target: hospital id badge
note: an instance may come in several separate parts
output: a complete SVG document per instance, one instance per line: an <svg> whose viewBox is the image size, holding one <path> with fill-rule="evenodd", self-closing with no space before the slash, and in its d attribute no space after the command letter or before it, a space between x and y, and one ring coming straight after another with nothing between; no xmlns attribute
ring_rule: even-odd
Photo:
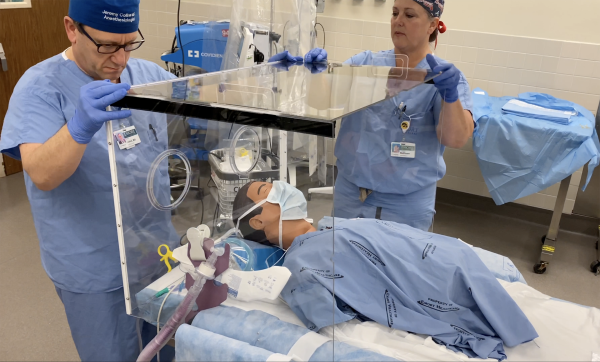
<svg viewBox="0 0 600 362"><path fill-rule="evenodd" d="M392 142L391 145L391 157L410 158L415 158L416 154L416 143L398 142Z"/></svg>
<svg viewBox="0 0 600 362"><path fill-rule="evenodd" d="M133 147L141 142L140 138L135 127L136 126L131 126L112 132L118 145L121 150L133 148Z"/></svg>

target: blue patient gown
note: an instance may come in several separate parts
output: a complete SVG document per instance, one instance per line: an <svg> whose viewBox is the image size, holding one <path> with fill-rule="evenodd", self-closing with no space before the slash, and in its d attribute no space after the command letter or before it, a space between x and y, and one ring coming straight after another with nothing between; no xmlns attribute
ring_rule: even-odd
<svg viewBox="0 0 600 362"><path fill-rule="evenodd" d="M470 357L505 359L503 343L510 347L533 340L538 334L523 313L469 246L456 239L425 232L399 223L370 219L357 219L336 224L333 229L308 233L297 237L288 251L283 265L293 273L281 295L300 319L312 330L354 319L371 320L390 327L419 334L431 335L436 342L445 345L451 350L463 352ZM335 283L335 308L333 301Z"/></svg>

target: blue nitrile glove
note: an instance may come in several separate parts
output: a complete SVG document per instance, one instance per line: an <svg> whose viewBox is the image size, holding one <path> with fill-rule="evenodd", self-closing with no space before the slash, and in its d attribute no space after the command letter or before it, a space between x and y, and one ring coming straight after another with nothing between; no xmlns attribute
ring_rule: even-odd
<svg viewBox="0 0 600 362"><path fill-rule="evenodd" d="M311 50L306 54L304 59L305 63L320 62L326 62L327 60L327 52L323 49L319 48L315 48Z"/></svg>
<svg viewBox="0 0 600 362"><path fill-rule="evenodd" d="M426 59L433 73L443 73L433 79L435 86L442 96L445 102L450 103L454 103L459 99L458 88L460 77L460 72L452 63L447 63L439 64L432 54L427 54Z"/></svg>
<svg viewBox="0 0 600 362"><path fill-rule="evenodd" d="M293 56L286 50L273 56L267 61L270 62L274 62L283 60L289 62L297 62L302 61L302 57L297 56Z"/></svg>
<svg viewBox="0 0 600 362"><path fill-rule="evenodd" d="M110 111L106 111L106 107L119 100L124 98L131 86L124 83L114 84L107 80L102 81L94 81L85 85L80 88L80 96L75 114L71 120L67 122L67 127L71 135L76 142L82 144L88 144L97 131L101 128L104 123L110 120L126 118L131 116L131 110Z"/></svg>
<svg viewBox="0 0 600 362"><path fill-rule="evenodd" d="M298 57L292 56L287 50L277 54L273 56L269 59L269 62L280 62L272 65L277 69L288 71L290 67L300 65L302 64L302 57Z"/></svg>
<svg viewBox="0 0 600 362"><path fill-rule="evenodd" d="M305 67L311 71L311 74L317 74L322 72L326 70L328 66L327 63L324 63L321 62L317 63L304 63L304 67Z"/></svg>

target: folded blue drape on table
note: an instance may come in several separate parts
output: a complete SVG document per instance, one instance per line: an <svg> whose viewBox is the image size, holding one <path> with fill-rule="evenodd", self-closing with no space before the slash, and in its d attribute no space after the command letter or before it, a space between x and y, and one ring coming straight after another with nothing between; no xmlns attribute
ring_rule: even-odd
<svg viewBox="0 0 600 362"><path fill-rule="evenodd" d="M552 105L544 107L538 104L529 102L522 99L512 99L503 106L502 110L506 113L525 117L551 121L561 124L568 125L572 121L572 117L579 113L572 107L566 106L558 106Z"/></svg>
<svg viewBox="0 0 600 362"><path fill-rule="evenodd" d="M578 104L539 93L523 93L519 95L518 100L548 108L569 107L577 111L577 115L571 116L571 122L567 125L533 117L508 114L502 111L502 107L516 97L490 97L482 89L475 89L473 93L474 109L474 119L478 122L473 137L473 148L476 154L481 171L489 191L496 204L500 205L535 193L554 185L575 172L589 162L587 178L584 185L584 190L600 160L600 144L595 128L595 119L591 112Z"/></svg>

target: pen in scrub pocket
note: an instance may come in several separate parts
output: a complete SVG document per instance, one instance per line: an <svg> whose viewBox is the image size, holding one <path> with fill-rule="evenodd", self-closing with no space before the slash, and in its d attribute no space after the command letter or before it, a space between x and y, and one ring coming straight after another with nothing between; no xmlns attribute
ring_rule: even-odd
<svg viewBox="0 0 600 362"><path fill-rule="evenodd" d="M158 141L157 134L155 128L151 125L153 124L149 124L149 128L153 133L156 141Z"/></svg>
<svg viewBox="0 0 600 362"><path fill-rule="evenodd" d="M401 120L403 116L406 111L406 107L407 108L405 104L403 103L405 102L401 102L399 106L397 107L399 108L401 112L399 118Z"/></svg>

